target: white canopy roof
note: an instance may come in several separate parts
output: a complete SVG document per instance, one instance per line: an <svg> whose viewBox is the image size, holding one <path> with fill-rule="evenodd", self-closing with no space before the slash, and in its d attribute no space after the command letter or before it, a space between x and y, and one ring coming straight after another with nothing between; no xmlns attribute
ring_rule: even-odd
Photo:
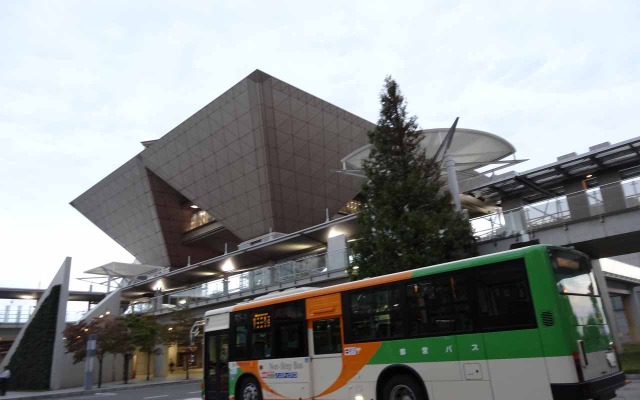
<svg viewBox="0 0 640 400"><path fill-rule="evenodd" d="M148 265L117 262L113 262L85 271L85 273L112 277L129 278L135 278L142 275L154 275L162 272L164 268L162 267Z"/></svg>
<svg viewBox="0 0 640 400"><path fill-rule="evenodd" d="M486 166L515 153L515 148L505 139L490 133L473 129L457 128L449 150L455 161L457 171L466 171ZM421 144L428 156L434 156L440 147L450 128L423 129L424 137ZM343 170L353 172L362 170L362 163L369 155L371 144L356 150L342 159Z"/></svg>

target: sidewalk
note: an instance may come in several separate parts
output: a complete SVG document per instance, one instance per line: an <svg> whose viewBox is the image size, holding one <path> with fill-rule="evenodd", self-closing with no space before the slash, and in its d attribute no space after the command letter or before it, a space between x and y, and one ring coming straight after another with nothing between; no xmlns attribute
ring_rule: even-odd
<svg viewBox="0 0 640 400"><path fill-rule="evenodd" d="M189 380L185 380L185 371L181 370L174 372L163 378L159 378L151 377L150 380L146 380L146 375L140 375L125 384L121 381L103 383L101 388L97 389L97 384L95 381L92 389L86 390L82 387L71 388L58 390L30 392L26 391L8 391L4 397L0 396L0 400L18 399L22 400L35 399L49 399L76 396L96 394L97 393L110 392L135 389L166 384L181 384L196 383L202 381L202 369L189 370Z"/></svg>

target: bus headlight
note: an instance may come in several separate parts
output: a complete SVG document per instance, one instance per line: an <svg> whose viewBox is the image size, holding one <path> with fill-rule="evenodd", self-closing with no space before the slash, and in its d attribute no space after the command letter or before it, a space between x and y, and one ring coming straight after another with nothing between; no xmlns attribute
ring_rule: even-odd
<svg viewBox="0 0 640 400"><path fill-rule="evenodd" d="M355 394L354 400L365 400L365 397L363 395L359 394L357 394L356 396Z"/></svg>

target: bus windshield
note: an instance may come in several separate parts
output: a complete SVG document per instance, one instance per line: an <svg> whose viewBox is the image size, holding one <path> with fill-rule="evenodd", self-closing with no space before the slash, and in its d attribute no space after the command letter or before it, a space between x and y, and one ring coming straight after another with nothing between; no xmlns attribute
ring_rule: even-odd
<svg viewBox="0 0 640 400"><path fill-rule="evenodd" d="M605 324L604 315L601 299L589 259L585 256L574 252L551 249L550 252L550 258L554 269L554 273L558 292L565 297L572 311L571 319L574 325L600 325Z"/></svg>
<svg viewBox="0 0 640 400"><path fill-rule="evenodd" d="M575 295L599 296L598 290L589 260L586 256L576 253L565 251L551 250L551 261L553 266L558 290L561 294Z"/></svg>

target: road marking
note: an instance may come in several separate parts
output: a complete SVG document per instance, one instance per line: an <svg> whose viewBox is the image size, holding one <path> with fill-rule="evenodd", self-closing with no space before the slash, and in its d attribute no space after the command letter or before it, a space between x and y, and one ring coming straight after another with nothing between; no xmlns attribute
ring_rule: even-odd
<svg viewBox="0 0 640 400"><path fill-rule="evenodd" d="M117 396L117 393L107 392L99 392L101 393L96 393L90 396L86 397L74 397L75 400L90 399L94 398L97 396Z"/></svg>
<svg viewBox="0 0 640 400"><path fill-rule="evenodd" d="M156 396L144 397L143 399L147 400L148 399L153 399L158 398L167 397L170 395L160 395Z"/></svg>
<svg viewBox="0 0 640 400"><path fill-rule="evenodd" d="M188 392L188 394L192 394L201 393L201 391L195 391L191 392Z"/></svg>

